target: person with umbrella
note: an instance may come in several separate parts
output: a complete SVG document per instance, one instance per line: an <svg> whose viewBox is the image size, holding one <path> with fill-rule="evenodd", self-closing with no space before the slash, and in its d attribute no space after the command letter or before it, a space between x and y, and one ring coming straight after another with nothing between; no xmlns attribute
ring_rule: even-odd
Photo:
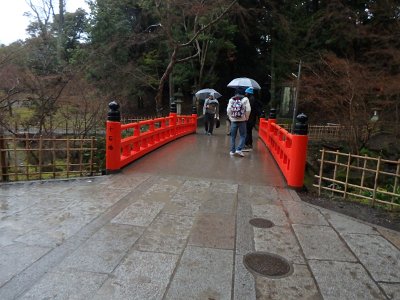
<svg viewBox="0 0 400 300"><path fill-rule="evenodd" d="M219 119L219 103L217 99L214 99L214 93L210 93L208 97L208 98L205 99L203 109L204 118L205 134L210 135L214 134L213 133L214 125L214 119L220 120Z"/></svg>
<svg viewBox="0 0 400 300"><path fill-rule="evenodd" d="M238 97L232 97L229 101L227 108L227 114L231 122L231 132L230 155L235 156L244 157L242 150L244 148L246 135L246 123L249 117L251 110L249 99L246 96L242 98ZM236 148L236 137L238 130L240 138L238 146Z"/></svg>

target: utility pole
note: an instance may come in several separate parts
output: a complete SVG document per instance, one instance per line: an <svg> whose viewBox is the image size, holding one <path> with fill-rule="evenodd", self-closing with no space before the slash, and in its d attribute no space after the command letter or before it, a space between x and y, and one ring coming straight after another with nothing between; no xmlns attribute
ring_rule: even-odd
<svg viewBox="0 0 400 300"><path fill-rule="evenodd" d="M64 34L64 20L65 4L65 0L59 0L59 16L58 33L57 50L58 58L58 62L61 64L63 62L64 58L63 50Z"/></svg>
<svg viewBox="0 0 400 300"><path fill-rule="evenodd" d="M297 78L296 85L295 95L294 99L293 114L292 125L292 129L291 131L293 134L294 130L296 117L298 106L298 97L300 85L301 67L302 63L301 59L299 62L298 69L298 73L296 77Z"/></svg>

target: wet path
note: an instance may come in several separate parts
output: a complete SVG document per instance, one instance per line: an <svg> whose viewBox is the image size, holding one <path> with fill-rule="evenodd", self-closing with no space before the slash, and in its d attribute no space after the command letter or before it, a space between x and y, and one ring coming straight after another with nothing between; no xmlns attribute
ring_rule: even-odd
<svg viewBox="0 0 400 300"><path fill-rule="evenodd" d="M229 139L220 127L214 136L193 135L182 138L144 157L126 168L119 174L81 180L5 185L0 186L0 299L264 299L400 299L400 237L398 233L367 224L342 215L301 202L296 193L286 187L284 180L264 145L258 141L254 151L241 158L229 156ZM292 264L294 273L280 280L251 274L243 265L243 257L254 250L279 254ZM275 224L270 228L257 228L250 225L249 220L256 217L268 219Z"/></svg>

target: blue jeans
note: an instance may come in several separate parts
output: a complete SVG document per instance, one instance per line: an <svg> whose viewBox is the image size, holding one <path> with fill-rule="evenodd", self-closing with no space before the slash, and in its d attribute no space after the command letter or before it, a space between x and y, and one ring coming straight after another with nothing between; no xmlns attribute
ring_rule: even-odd
<svg viewBox="0 0 400 300"><path fill-rule="evenodd" d="M245 143L246 135L246 123L247 122L244 121L240 122L231 122L231 141L230 150L231 152L240 151L243 149ZM240 138L238 147L236 149L236 144L235 146L236 141L237 131L239 131Z"/></svg>

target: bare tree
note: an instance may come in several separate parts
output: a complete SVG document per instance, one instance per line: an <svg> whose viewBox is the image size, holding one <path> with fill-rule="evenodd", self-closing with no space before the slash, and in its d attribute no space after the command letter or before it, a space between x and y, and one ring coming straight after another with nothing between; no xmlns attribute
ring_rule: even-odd
<svg viewBox="0 0 400 300"><path fill-rule="evenodd" d="M176 64L183 63L200 56L201 50L198 40L199 35L218 22L228 13L237 2L237 0L233 0L227 5L225 0L217 1L207 7L203 1L196 1L192 3L185 1L178 0L169 2L165 4L160 0L155 1L157 11L161 21L162 27L166 35L168 44L171 51L169 62L160 80L156 97L156 110L159 114L162 109L162 102L164 85ZM174 36L174 27L185 24L185 19L189 16L193 18L193 23L184 43L178 38ZM190 47L194 48L194 53L180 57L181 50ZM207 17L213 14L215 7L222 8L216 17L208 19ZM178 14L182 19L178 21L175 19ZM203 25L204 19L206 21Z"/></svg>
<svg viewBox="0 0 400 300"><path fill-rule="evenodd" d="M353 153L358 153L366 144L371 136L371 118L375 110L383 112L394 106L397 98L392 98L400 93L400 89L398 84L390 84L387 77L383 74L378 72L372 71L366 66L343 58L339 58L333 54L321 55L319 62L311 65L305 64L302 80L302 88L300 105L303 111L312 116L313 119L337 123L344 125L348 128L348 143L350 148Z"/></svg>

